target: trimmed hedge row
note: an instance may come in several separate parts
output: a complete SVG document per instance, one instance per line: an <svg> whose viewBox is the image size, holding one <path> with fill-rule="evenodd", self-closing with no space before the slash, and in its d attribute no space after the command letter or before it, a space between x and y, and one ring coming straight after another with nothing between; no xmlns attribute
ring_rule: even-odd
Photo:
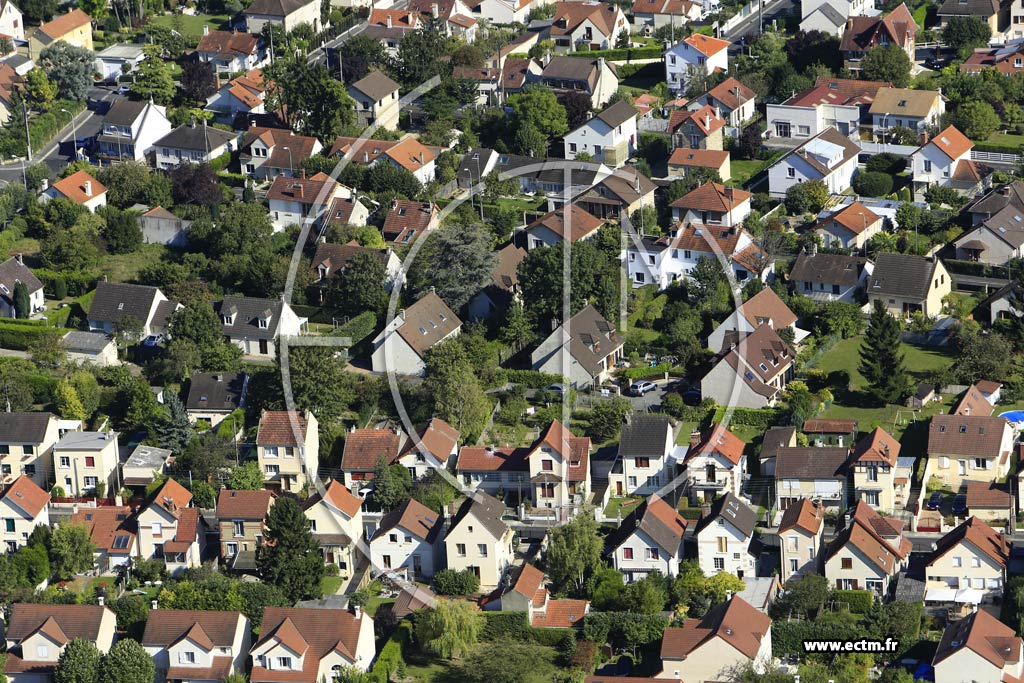
<svg viewBox="0 0 1024 683"><path fill-rule="evenodd" d="M368 673L369 680L373 683L389 683L391 677L398 668L399 664L403 662L403 651L412 643L412 624L407 620L403 620L382 647L372 667Z"/></svg>
<svg viewBox="0 0 1024 683"><path fill-rule="evenodd" d="M668 621L658 613L653 615L634 613L604 612L591 612L585 616L582 635L584 639L600 643L610 642L614 647L631 647L648 644L661 639Z"/></svg>
<svg viewBox="0 0 1024 683"><path fill-rule="evenodd" d="M1020 155L1022 152L1022 146L1003 145L985 142L975 142L973 149L982 152L1009 154Z"/></svg>
<svg viewBox="0 0 1024 683"><path fill-rule="evenodd" d="M93 272L79 271L56 271L44 268L37 268L32 271L44 284L44 290L47 295L56 298L63 298L67 296L77 297L86 293L94 288L99 279L98 274ZM62 289L64 294L60 296Z"/></svg>
<svg viewBox="0 0 1024 683"><path fill-rule="evenodd" d="M874 603L873 592L866 590L837 590L835 594L837 602L846 603L849 607L850 612L857 614L865 614L870 610Z"/></svg>
<svg viewBox="0 0 1024 683"><path fill-rule="evenodd" d="M56 334L62 337L70 330L63 328L48 327L43 321L6 319L0 321L0 348L19 350L26 350L47 334Z"/></svg>
<svg viewBox="0 0 1024 683"><path fill-rule="evenodd" d="M377 327L377 319L375 314L371 311L364 311L351 319L331 332L331 336L351 338L353 346L359 343L374 332Z"/></svg>
<svg viewBox="0 0 1024 683"><path fill-rule="evenodd" d="M731 424L744 425L765 429L780 422L784 415L784 411L779 408L754 409L750 408L733 408ZM720 422L728 409L724 405L717 409L714 418L714 422Z"/></svg>
<svg viewBox="0 0 1024 683"><path fill-rule="evenodd" d="M576 633L573 629L545 628L535 628L529 625L527 612L484 612L485 623L481 633L481 640L488 641L496 641L507 640L521 642L532 642L540 645L557 648L569 657L575 649Z"/></svg>
<svg viewBox="0 0 1024 683"><path fill-rule="evenodd" d="M503 369L499 368L494 375L499 383L507 383L520 384L532 389L542 389L552 384L563 382L563 377L559 375L530 370Z"/></svg>
<svg viewBox="0 0 1024 683"><path fill-rule="evenodd" d="M669 372L672 366L668 363L664 363L653 366L635 367L626 368L623 372L623 376L631 380L643 379L649 377L659 376L663 377L665 373Z"/></svg>
<svg viewBox="0 0 1024 683"><path fill-rule="evenodd" d="M663 56L663 48L659 46L651 47L615 49L593 51L579 51L567 53L567 56L593 59L601 57L609 61L629 61L635 59L648 59L659 58Z"/></svg>

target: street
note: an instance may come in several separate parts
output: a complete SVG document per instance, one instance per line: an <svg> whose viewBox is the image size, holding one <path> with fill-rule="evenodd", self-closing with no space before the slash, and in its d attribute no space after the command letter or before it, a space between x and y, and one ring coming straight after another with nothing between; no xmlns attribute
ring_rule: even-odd
<svg viewBox="0 0 1024 683"><path fill-rule="evenodd" d="M778 12L793 8L794 4L793 0L768 0L764 5L761 12L753 12L720 37L733 43L729 51L741 52L743 48L739 43L740 38L746 35L753 30L755 34L759 33L759 21L766 23Z"/></svg>

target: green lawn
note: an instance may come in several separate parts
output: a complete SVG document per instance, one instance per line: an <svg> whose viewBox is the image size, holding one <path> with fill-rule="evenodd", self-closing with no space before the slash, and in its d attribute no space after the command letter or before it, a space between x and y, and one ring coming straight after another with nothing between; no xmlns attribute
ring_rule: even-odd
<svg viewBox="0 0 1024 683"><path fill-rule="evenodd" d="M850 373L852 387L857 390L865 386L865 380L858 370L860 359L859 352L864 336L858 336L841 341L831 348L818 362L814 367L827 372L845 370ZM902 347L905 355L907 368L911 374L918 376L950 366L956 355L950 350L914 346L904 343Z"/></svg>
<svg viewBox="0 0 1024 683"><path fill-rule="evenodd" d="M136 280L142 270L162 260L169 250L164 246L157 244L144 244L135 252L128 254L110 255L105 257L102 262L101 269L111 282L131 282Z"/></svg>
<svg viewBox="0 0 1024 683"><path fill-rule="evenodd" d="M763 169L767 162L760 160L734 160L730 162L730 170L731 174L730 183L736 185L744 183Z"/></svg>
<svg viewBox="0 0 1024 683"><path fill-rule="evenodd" d="M1017 147L1024 145L1024 135L1021 135L1009 133L998 132L991 135L985 142L1006 146Z"/></svg>
<svg viewBox="0 0 1024 683"><path fill-rule="evenodd" d="M339 576L324 576L321 581L321 590L325 596L335 594L341 586L343 582L342 578Z"/></svg>
<svg viewBox="0 0 1024 683"><path fill-rule="evenodd" d="M606 517L615 517L621 512L624 519L636 506L643 499L640 497L624 497L616 498L614 497L609 500L609 503L604 512Z"/></svg>
<svg viewBox="0 0 1024 683"><path fill-rule="evenodd" d="M212 30L226 29L230 16L226 15L218 15L198 14L194 16L171 14L167 14L150 19L152 24L163 26L179 31L184 35L191 37L197 41L203 36L204 26L208 26Z"/></svg>

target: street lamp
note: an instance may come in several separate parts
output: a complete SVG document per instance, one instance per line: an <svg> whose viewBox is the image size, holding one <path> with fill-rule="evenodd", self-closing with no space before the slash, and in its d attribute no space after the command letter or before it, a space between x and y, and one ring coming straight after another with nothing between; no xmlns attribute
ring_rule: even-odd
<svg viewBox="0 0 1024 683"><path fill-rule="evenodd" d="M292 152L289 146L285 146L281 149L287 150L289 155L289 172L292 177L294 177L293 161Z"/></svg>
<svg viewBox="0 0 1024 683"><path fill-rule="evenodd" d="M468 167L463 169L463 171L468 173L470 177L471 183L470 192L472 201L472 188L474 184L473 177L472 169ZM484 215L483 198L481 195L480 200L480 217L481 221L484 221ZM482 178L480 178L479 171L478 167L477 178L477 182L482 182ZM478 160L477 163L478 166Z"/></svg>
<svg viewBox="0 0 1024 683"><path fill-rule="evenodd" d="M77 152L78 148L77 143L77 126L74 115L66 109L62 108L61 112L68 114L71 120L72 130L73 153L74 161L78 161Z"/></svg>

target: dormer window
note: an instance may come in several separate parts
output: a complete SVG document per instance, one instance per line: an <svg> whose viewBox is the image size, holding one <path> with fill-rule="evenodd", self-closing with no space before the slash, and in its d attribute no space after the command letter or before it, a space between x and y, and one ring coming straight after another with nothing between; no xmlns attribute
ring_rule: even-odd
<svg viewBox="0 0 1024 683"><path fill-rule="evenodd" d="M269 325L269 319L265 318L259 318L258 321L258 325L260 329L268 329Z"/></svg>
<svg viewBox="0 0 1024 683"><path fill-rule="evenodd" d="M223 324L229 326L234 325L235 317L233 313L228 315L223 315L221 316Z"/></svg>

